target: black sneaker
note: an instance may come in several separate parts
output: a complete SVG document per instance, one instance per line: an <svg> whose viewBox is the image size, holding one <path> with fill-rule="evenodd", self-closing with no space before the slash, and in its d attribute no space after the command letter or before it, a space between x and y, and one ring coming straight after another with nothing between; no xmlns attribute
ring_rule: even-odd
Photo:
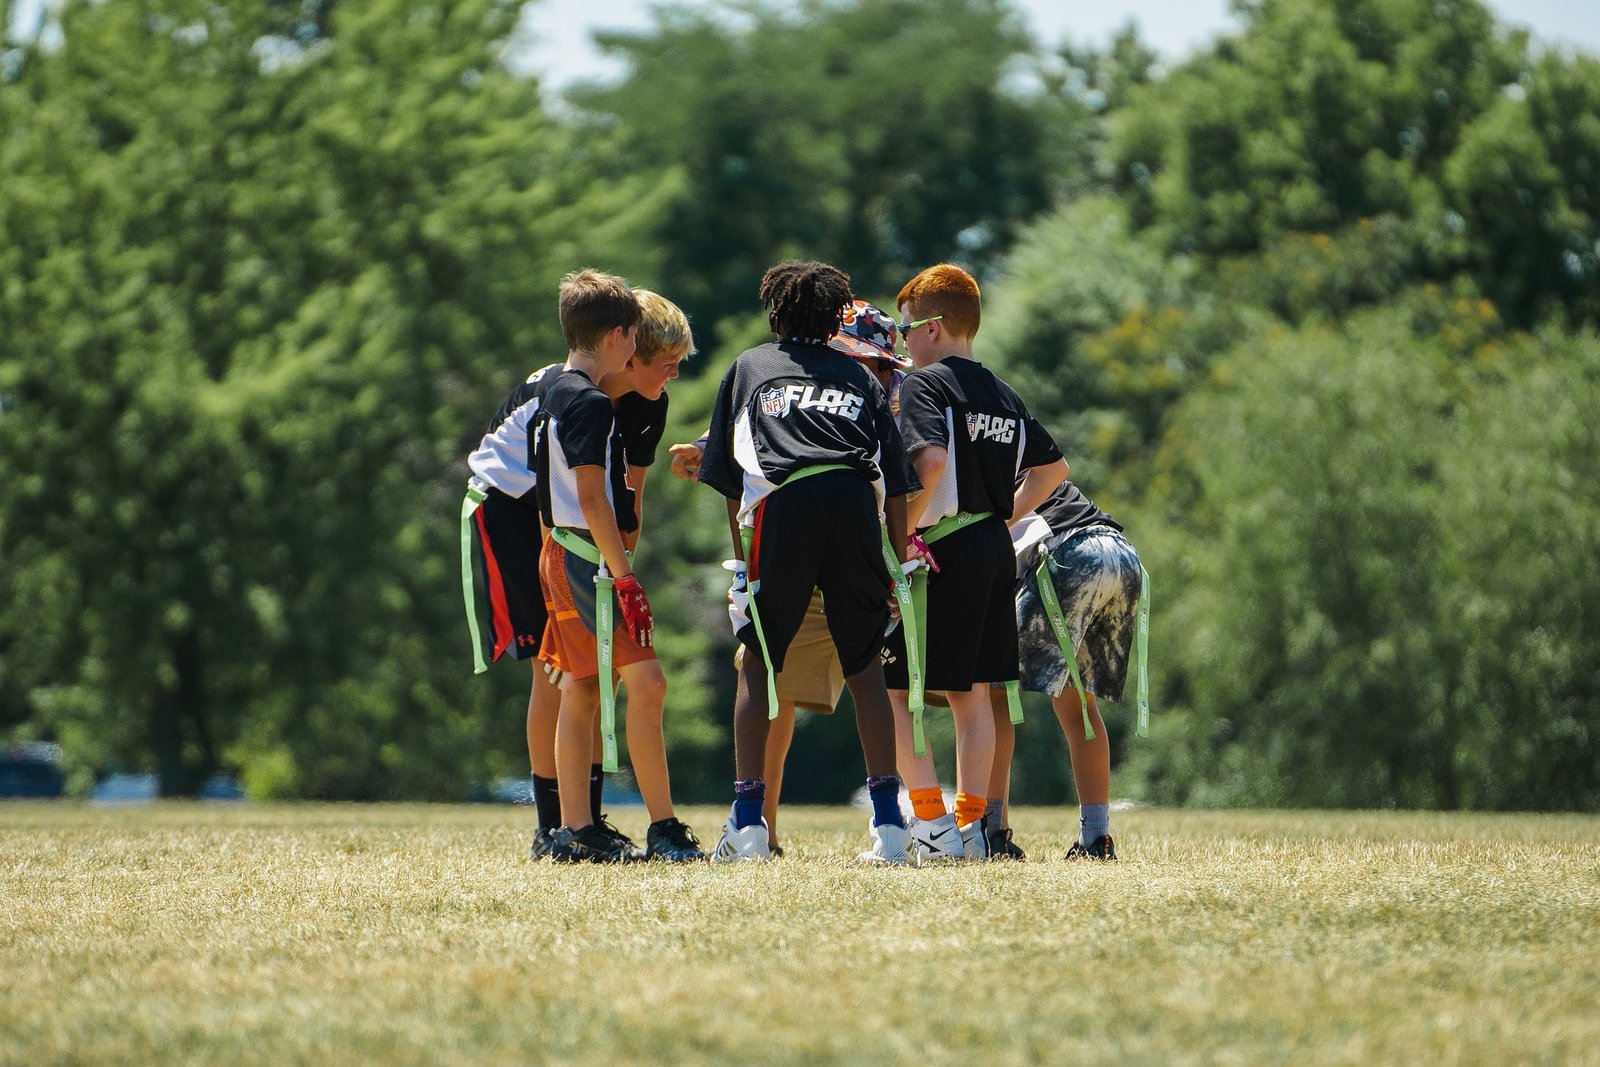
<svg viewBox="0 0 1600 1067"><path fill-rule="evenodd" d="M1022 861L1026 859L1025 852L1014 842L1011 828L998 828L988 830L988 841L991 860L1007 860Z"/></svg>
<svg viewBox="0 0 1600 1067"><path fill-rule="evenodd" d="M1100 835L1087 848L1079 842L1074 842L1067 852L1065 858L1069 860L1085 859L1113 862L1117 860L1113 838L1109 835Z"/></svg>
<svg viewBox="0 0 1600 1067"><path fill-rule="evenodd" d="M530 857L533 861L550 857L553 845L553 830L541 826L534 831L530 851Z"/></svg>
<svg viewBox="0 0 1600 1067"><path fill-rule="evenodd" d="M621 843L625 848L628 857L623 862L632 862L641 861L646 858L645 850L639 846L614 826L603 813L594 823L599 832Z"/></svg>
<svg viewBox="0 0 1600 1067"><path fill-rule="evenodd" d="M634 862L642 858L642 852L624 837L606 833L599 824L592 824L575 831L563 826L553 832L550 858L557 863L593 862L598 863L625 863Z"/></svg>
<svg viewBox="0 0 1600 1067"><path fill-rule="evenodd" d="M696 837L688 826L674 817L669 818L650 824L647 830L647 846L644 859L658 859L670 862L692 862L707 859Z"/></svg>

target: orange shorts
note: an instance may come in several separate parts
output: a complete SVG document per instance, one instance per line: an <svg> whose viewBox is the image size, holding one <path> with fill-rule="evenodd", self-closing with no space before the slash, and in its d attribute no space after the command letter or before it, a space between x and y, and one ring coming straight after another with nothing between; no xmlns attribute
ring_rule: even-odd
<svg viewBox="0 0 1600 1067"><path fill-rule="evenodd" d="M540 558L540 579L545 598L548 617L539 654L540 659L574 678L583 679L597 676L599 672L596 633L596 588L594 581L599 566L568 552L552 538L546 540ZM613 632L613 668L657 658L654 650L641 647L627 634L613 596L612 613L616 627Z"/></svg>

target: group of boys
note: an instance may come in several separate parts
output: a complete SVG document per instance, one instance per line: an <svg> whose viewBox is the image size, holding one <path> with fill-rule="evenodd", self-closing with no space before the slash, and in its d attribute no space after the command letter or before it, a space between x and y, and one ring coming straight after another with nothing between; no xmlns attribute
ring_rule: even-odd
<svg viewBox="0 0 1600 1067"><path fill-rule="evenodd" d="M696 444L673 446L674 467L726 496L733 549L730 614L741 649L734 717L736 775L733 806L711 859L758 863L782 854L770 834L795 705L830 709L842 682L852 695L873 809L866 863L919 864L960 859L1019 858L1005 810L1019 685L1049 693L1068 737L1080 799L1080 834L1067 857L1116 858L1108 823L1109 751L1093 694L1120 699L1145 578L1121 528L1071 485L1062 452L1012 388L972 358L982 301L973 277L947 263L920 272L898 294L899 323L852 296L848 275L825 263L790 261L768 270L758 290L776 340L739 354L721 381L708 433ZM649 371L656 356L632 353L633 321L622 315L621 280L590 271L567 278L561 299L568 363L538 372L510 398L475 456L463 535L469 573L490 592L480 660L534 648L550 674L535 670L527 729L540 822L533 853L561 860L701 859L693 834L672 816L659 723L666 684L650 650L650 612L626 551L636 540L644 472L653 459L666 403L662 389L693 345L681 312L655 294L682 329L649 342L672 356L670 369ZM630 749L652 821L645 851L617 833L598 812L598 766L595 708L607 698L612 667L628 689ZM948 811L921 730L922 705L947 702L958 732L955 811ZM494 570L500 546L525 554L542 543L541 596L510 611L512 575ZM531 491L541 512L531 534L510 509ZM525 527L500 540L495 512ZM902 777L910 791L913 819L900 810ZM621 289L597 302L601 282ZM613 591L620 625L609 624Z"/></svg>

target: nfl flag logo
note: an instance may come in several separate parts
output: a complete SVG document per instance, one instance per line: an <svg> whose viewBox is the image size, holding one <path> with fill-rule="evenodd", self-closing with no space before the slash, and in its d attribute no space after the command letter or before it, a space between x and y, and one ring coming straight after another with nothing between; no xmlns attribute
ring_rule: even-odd
<svg viewBox="0 0 1600 1067"><path fill-rule="evenodd" d="M770 416L779 416L785 413L788 405L786 396L783 390L779 388L769 388L760 393L761 406L764 413Z"/></svg>

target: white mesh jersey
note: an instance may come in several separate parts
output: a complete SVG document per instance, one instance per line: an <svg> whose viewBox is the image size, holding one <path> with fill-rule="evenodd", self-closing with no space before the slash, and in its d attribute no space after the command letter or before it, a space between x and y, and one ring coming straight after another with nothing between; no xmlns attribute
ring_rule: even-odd
<svg viewBox="0 0 1600 1067"><path fill-rule="evenodd" d="M920 490L881 385L857 360L822 343L786 341L766 344L742 353L731 365L719 388L698 478L739 504L739 520L749 525L752 512L765 497L791 477L810 466L843 465L874 484L881 513L884 497L905 495Z"/></svg>
<svg viewBox="0 0 1600 1067"><path fill-rule="evenodd" d="M589 530L579 502L575 469L586 465L603 468L606 497L615 506L612 465L623 461L612 453L614 416L611 401L582 371L568 368L555 375L533 420L532 435L537 497L545 526Z"/></svg>
<svg viewBox="0 0 1600 1067"><path fill-rule="evenodd" d="M477 449L468 458L468 464L473 473L490 486L512 497L523 498L534 489L535 479L530 451L530 434L533 421L548 388L564 365L555 363L536 371L514 390L502 405Z"/></svg>

